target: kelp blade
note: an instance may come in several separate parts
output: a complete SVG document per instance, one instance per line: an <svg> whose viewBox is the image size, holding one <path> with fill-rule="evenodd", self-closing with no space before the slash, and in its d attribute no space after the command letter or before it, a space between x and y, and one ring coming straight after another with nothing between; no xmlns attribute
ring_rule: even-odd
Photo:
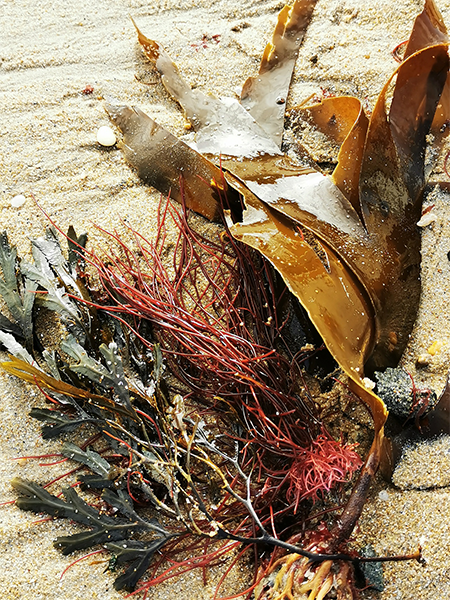
<svg viewBox="0 0 450 600"><path fill-rule="evenodd" d="M289 179L285 171L292 167L292 180L304 181L311 176L320 178L320 173L303 173L301 167L286 166L286 158L271 152L262 153L257 157L223 163L230 172L238 176L245 197L247 188L268 205L314 231L326 245L333 249L360 280L361 288L368 292L375 311L375 329L376 349L371 360L370 368L381 368L396 363L405 346L416 315L420 286L418 272L420 263L419 236L415 224L420 214L420 194L423 186L421 166L413 172L403 150L410 142L413 154L422 165L425 137L442 88L442 73L447 57L444 46L439 46L434 50L426 49L411 57L396 70L400 84L395 90L389 122L386 114L385 99L389 84L382 91L370 123L363 158L361 150L366 125L360 104L345 105L348 115L341 115L343 146L336 178L341 184L345 179L345 171L351 172L349 193L354 204L359 161L362 162L360 188L361 205L357 211L343 195L341 199L328 190L332 201L324 211L335 216L320 215L313 204L317 202L315 185L306 190L299 186L303 198L289 197L282 190L276 198L272 193L274 185L285 185ZM166 194L170 187L173 197L181 196L181 188L176 186L177 175L186 173L185 187L196 191L195 169L199 155L185 145L180 146L183 161L169 160L169 169L155 161L153 151L146 158L144 137L137 133L138 127L136 123L125 132L126 149L131 146L130 161L150 183ZM213 211L194 197L187 199L187 204L211 219L217 216L216 197L209 191L205 199L213 197ZM168 138L166 132L155 142L160 143L160 156L166 158L178 142ZM202 180L219 179L211 163L200 157L206 164L207 177L199 171ZM267 160L271 163L269 172L255 169L258 162L267 167ZM398 108L407 97L410 104L404 114ZM326 107L336 112L338 100ZM364 217L367 233L358 218L358 213ZM163 76L174 67L161 67ZM348 141L357 132L358 141Z"/></svg>
<svg viewBox="0 0 450 600"><path fill-rule="evenodd" d="M444 22L442 16L433 0L425 0L425 5L423 11L417 17L414 24L413 29L406 48L404 57L405 59L424 48L442 43L449 42L448 32ZM433 120L432 129L435 134L442 133L441 128L450 118L450 73L449 73ZM446 127L444 132L448 133L448 128Z"/></svg>
<svg viewBox="0 0 450 600"><path fill-rule="evenodd" d="M241 222L230 224L230 231L235 238L256 249L264 255L280 273L291 291L297 296L310 315L312 321L325 341L329 349L338 362L344 366L349 373L361 374L364 358L370 350L374 335L371 325L373 313L370 301L356 278L329 247L323 246L323 254L327 257L322 260L303 238L302 234L289 219L272 210L254 195L247 193L245 199L246 208Z"/></svg>
<svg viewBox="0 0 450 600"><path fill-rule="evenodd" d="M244 84L241 95L242 111L236 111L239 119L246 122L246 127L251 128L251 117L261 128L260 132L256 127L254 132L272 141L277 148L281 146L284 121L284 112L291 79L298 51L311 18L317 0L297 0L291 5L287 5L281 10L273 36L272 42L267 45L263 55L258 76L249 78ZM163 83L173 98L181 104L187 117L197 131L203 128L217 127L223 132L229 127L233 127L233 119L229 119L228 110L221 100L204 94L198 90L193 90L182 77L177 67L160 44L144 35L133 21L138 34L138 39L146 56L159 72Z"/></svg>
<svg viewBox="0 0 450 600"><path fill-rule="evenodd" d="M291 79L300 46L311 18L317 0L296 0L292 6L286 5L279 14L278 21L274 32L272 41L266 47L262 58L258 76L247 79L243 87L241 95L241 103L245 108L277 145L281 146L284 123L284 113Z"/></svg>
<svg viewBox="0 0 450 600"><path fill-rule="evenodd" d="M187 117L196 129L203 127L214 117L220 103L218 99L208 97L199 90L192 90L188 83L182 77L176 65L162 46L157 42L147 37L142 33L133 19L132 20L138 35L138 40L142 47L144 53L148 59L157 69L164 85L173 98L179 102L183 108Z"/></svg>
<svg viewBox="0 0 450 600"><path fill-rule="evenodd" d="M367 367L369 371L396 365L406 345L416 317L420 294L420 234L416 224L420 218L422 195L424 184L424 160L426 141L444 85L448 68L447 47L442 44L421 50L402 63L384 87L378 98L368 128L358 100L351 104L351 99L332 98L305 109L309 121L334 141L342 144L333 178L363 220L366 230L363 249L356 251L352 243L346 243L341 250L332 237L334 232L326 238L355 272L369 293L376 310L378 340ZM389 117L386 111L386 100L393 78L397 77ZM319 226L311 225L320 236Z"/></svg>
<svg viewBox="0 0 450 600"><path fill-rule="evenodd" d="M145 54L161 75L161 80L167 90L183 109L187 118L197 133L195 140L197 149L204 154L240 156L252 156L262 153L280 154L279 147L241 104L236 99L230 98L219 99L192 88L182 77L177 67L168 54L160 44L146 37L135 24L139 41Z"/></svg>
<svg viewBox="0 0 450 600"><path fill-rule="evenodd" d="M366 283L376 307L380 333L380 337L370 360L370 369L396 365L406 345L416 317L420 294L420 233L415 223L420 219L424 184L424 161L426 140L446 79L448 68L448 57L446 45L439 45L422 50L403 62L384 87L377 101L370 121L360 178L360 196L363 215L368 233L384 259L384 271L381 278L373 277L368 264ZM386 97L395 74L397 79L389 115L386 114Z"/></svg>
<svg viewBox="0 0 450 600"><path fill-rule="evenodd" d="M164 129L139 109L126 106L108 106L106 108L111 119L123 133L125 157L141 178L162 193L171 197L209 219L215 221L220 219L221 205L212 182L221 187L223 178L219 169L198 153Z"/></svg>
<svg viewBox="0 0 450 600"><path fill-rule="evenodd" d="M329 247L322 246L322 252L326 256L327 266L303 238L291 220L270 209L254 195L246 194L246 210L243 214L242 222L230 224L230 231L236 239L254 248L267 258L282 276L289 289L298 299L307 311L311 320L322 337L328 349L352 381L354 389L368 405L374 417L377 434L382 430L387 414L384 403L374 394L365 388L362 379L365 359L372 349L375 334L373 309L369 298L352 272Z"/></svg>
<svg viewBox="0 0 450 600"><path fill-rule="evenodd" d="M304 120L309 122L330 139L341 145L338 157L337 165L332 174L332 180L351 204L359 216L362 217L359 195L359 180L362 160L369 121L364 112L361 101L355 97L343 96L324 99L318 104L299 108L295 107L289 111L291 116L297 115Z"/></svg>

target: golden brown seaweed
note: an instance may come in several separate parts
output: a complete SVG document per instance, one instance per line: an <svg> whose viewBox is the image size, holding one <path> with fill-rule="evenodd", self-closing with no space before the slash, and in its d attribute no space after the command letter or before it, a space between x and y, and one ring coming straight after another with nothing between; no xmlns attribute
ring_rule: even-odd
<svg viewBox="0 0 450 600"><path fill-rule="evenodd" d="M264 130L238 101L232 98L220 99L204 94L200 90L192 89L182 77L178 69L162 46L156 42L144 36L134 22L138 34L138 38L145 54L161 75L161 80L167 90L183 109L186 117L196 132L196 148L203 154L238 156L256 156L260 153L281 154L278 145L268 136Z"/></svg>
<svg viewBox="0 0 450 600"><path fill-rule="evenodd" d="M374 108L368 129L358 100L350 98L330 98L317 105L293 110L297 114L303 114L321 131L338 143L342 143L337 165L332 178L362 218L367 234L362 254L349 239L343 251L343 257L360 277L371 297L376 310L377 328L377 343L368 364L369 371L397 364L406 344L415 319L420 293L420 236L416 225L421 213L421 201L424 185L424 157L426 141L448 71L448 60L446 44L423 49L406 59L385 85ZM397 77L392 103L387 116L386 99L393 77ZM355 148L355 135L360 145Z"/></svg>
<svg viewBox="0 0 450 600"><path fill-rule="evenodd" d="M404 57L405 59L421 49L429 46L447 42L448 38L447 30L441 14L433 0L425 0L423 11L416 17L411 34L409 38Z"/></svg>
<svg viewBox="0 0 450 600"><path fill-rule="evenodd" d="M420 289L418 277L419 260L419 235L415 225L420 215L425 139L438 103L448 68L446 45L441 44L432 48L425 48L405 60L381 92L368 127L360 102L354 99L332 99L309 109L311 115L341 146L337 167L331 181L315 170L297 165L269 144L251 155L244 143L239 161L234 160L235 150L226 152L221 164L229 185L241 193L247 208L243 221L232 226L235 235L264 254L278 269L288 285L306 307L330 350L375 411L384 414L370 394L360 388L364 364L370 359L370 367L382 367L396 362L404 347L415 317ZM208 134L216 137L216 144L210 144L208 154L221 154L223 146L220 141L227 132L216 124L225 104L217 100L205 103L205 97L187 89L177 69L159 46L139 33L140 42L163 76L166 87L175 95L181 90L178 99L189 117L202 133L211 126L197 116L202 113L196 105L209 108L208 118L217 121ZM299 237L302 227L317 237L322 249L322 258ZM262 135L243 119L237 123L243 130L241 138L260 142ZM298 278L315 282L319 272L328 285L314 286L314 308L307 286L294 283ZM389 116L386 112L386 96L395 75L397 80ZM341 320L336 330L336 322L323 307L337 303ZM283 259L279 239L289 239L290 254ZM143 149L136 145L130 162L136 161ZM278 28L287 26L286 12L280 16ZM294 262L294 258L301 247L302 260ZM342 350L352 338L355 345ZM194 152L187 145L184 149L187 155ZM335 277L341 269L341 279ZM186 178L193 178L190 170Z"/></svg>
<svg viewBox="0 0 450 600"><path fill-rule="evenodd" d="M327 344L330 351L345 372L354 383L354 389L373 412L377 432L383 427L387 414L384 405L376 395L366 389L362 380L365 358L372 347L375 333L374 322L374 312L370 299L358 279L331 248L323 244L321 248L327 260L326 266L303 237L301 231L287 218L280 215L247 190L242 190L245 194L246 210L243 215L242 222L230 225L231 232L235 238L256 249L268 259L283 277L292 293L298 298ZM241 190L239 182L235 181L234 185Z"/></svg>
<svg viewBox="0 0 450 600"><path fill-rule="evenodd" d="M433 0L425 0L424 10L416 18L405 52L405 58L426 47L449 41L448 32L442 17L438 9ZM449 73L433 120L432 129L433 133L439 133L442 127L450 118L450 73Z"/></svg>
<svg viewBox="0 0 450 600"><path fill-rule="evenodd" d="M448 73L448 57L446 44L425 49L409 57L396 71L397 79L389 114L386 114L386 96L395 73L382 90L372 114L368 131L360 177L360 198L365 226L383 257L383 274L381 278L373 277L367 269L366 281L377 309L377 318L379 322L380 336L371 359L371 368L383 368L397 363L405 347L415 319L420 293L420 234L416 225L421 215L422 194L424 187L424 161L426 138Z"/></svg>
<svg viewBox="0 0 450 600"><path fill-rule="evenodd" d="M353 98L331 99L308 109L311 117L341 145L338 164L331 180L315 170L298 165L282 154L267 139L267 146L257 123L247 121L232 102L228 105L191 90L183 81L177 69L160 46L138 32L143 49L161 73L165 84L185 108L186 114L199 129L197 141L201 149L206 134L206 155L214 160L219 160L231 187L238 188L246 203L253 194L269 207L272 220L288 217L301 227L307 228L352 272L367 295L374 315L373 333L370 337L374 351L368 346L362 361L369 361L370 368L382 368L396 363L404 348L415 318L420 290L418 275L420 260L417 222L420 217L421 194L424 186L423 167L426 134L429 130L448 69L447 51L444 44L421 50L403 62L381 92L369 125L359 102ZM281 13L274 39L281 40L298 9L297 5ZM243 145L239 160L235 161L236 149L227 147L230 119L235 129L242 128L237 141ZM129 156L130 162L140 170L139 164L146 151L140 144L135 144ZM332 333L326 334L326 325L317 323L322 317L317 313L312 319L329 347ZM388 118L386 112L386 94L395 75L397 80ZM131 128L134 136L140 125L123 127L127 146ZM267 66L271 52L267 50L261 69L269 74L272 69ZM193 169L187 169L185 186L193 179ZM184 145L183 152L184 160L195 151ZM162 191L162 187L153 173L148 179ZM210 121L197 117L206 106ZM227 125L221 116L225 107L228 114ZM247 149L254 141L256 150L253 154ZM288 284L290 275L282 273ZM210 212L200 207L202 214Z"/></svg>

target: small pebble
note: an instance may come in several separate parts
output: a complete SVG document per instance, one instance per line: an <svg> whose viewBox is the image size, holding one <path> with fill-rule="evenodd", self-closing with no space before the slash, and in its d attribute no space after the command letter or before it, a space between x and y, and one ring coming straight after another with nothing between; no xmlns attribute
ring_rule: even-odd
<svg viewBox="0 0 450 600"><path fill-rule="evenodd" d="M428 353L425 353L421 354L417 357L416 362L417 366L423 366L421 367L428 366L430 363L432 358L430 354Z"/></svg>
<svg viewBox="0 0 450 600"><path fill-rule="evenodd" d="M435 393L427 389L419 389L414 385L410 375L402 369L398 368L394 369L389 367L383 372L375 372L374 376L377 382L377 394L384 402L389 412L400 419L405 420L415 417L420 410L422 417L425 411L432 410L437 402L437 397Z"/></svg>
<svg viewBox="0 0 450 600"><path fill-rule="evenodd" d="M364 377L363 380L364 385L367 389L372 390L376 387L376 383L374 381L367 377Z"/></svg>
<svg viewBox="0 0 450 600"><path fill-rule="evenodd" d="M427 350L428 354L434 356L442 349L443 345L443 344L441 341L437 340L433 342L433 343Z"/></svg>
<svg viewBox="0 0 450 600"><path fill-rule="evenodd" d="M100 145L107 147L113 146L116 142L116 136L114 132L109 126L103 126L98 129L97 135L97 140Z"/></svg>
<svg viewBox="0 0 450 600"><path fill-rule="evenodd" d="M432 223L437 220L437 219L436 215L431 212L427 212L429 213L424 214L421 218L417 223L417 227L418 226L423 228L426 227Z"/></svg>
<svg viewBox="0 0 450 600"><path fill-rule="evenodd" d="M26 201L26 197L24 195L20 194L18 194L11 199L11 206L15 208L19 208L23 206Z"/></svg>
<svg viewBox="0 0 450 600"><path fill-rule="evenodd" d="M379 492L378 496L379 500L384 501L390 500L389 499L389 495L387 491L385 490L383 490Z"/></svg>

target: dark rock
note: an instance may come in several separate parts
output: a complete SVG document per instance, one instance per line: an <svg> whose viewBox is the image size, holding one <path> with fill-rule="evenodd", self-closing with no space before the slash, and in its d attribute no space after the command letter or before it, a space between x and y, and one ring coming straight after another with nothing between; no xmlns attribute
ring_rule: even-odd
<svg viewBox="0 0 450 600"><path fill-rule="evenodd" d="M376 392L385 403L390 413L403 420L423 415L434 408L437 402L437 396L432 390L415 388L413 381L410 375L402 369L398 368L388 368L383 372L375 372L374 376L377 383Z"/></svg>

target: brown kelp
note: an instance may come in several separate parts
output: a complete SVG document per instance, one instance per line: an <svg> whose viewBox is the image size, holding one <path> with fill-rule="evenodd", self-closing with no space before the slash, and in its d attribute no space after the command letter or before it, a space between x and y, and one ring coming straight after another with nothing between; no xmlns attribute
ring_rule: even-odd
<svg viewBox="0 0 450 600"><path fill-rule="evenodd" d="M145 240L136 232L128 232L129 241L115 233L108 235L116 243L108 253L84 252L84 243L71 230L69 261L64 260L54 230L33 244L34 265L20 263L3 235L0 258L4 279L0 287L13 319L4 322L0 340L14 356L5 369L42 388L53 409L34 409L33 415L44 422L43 435L50 438L87 425L98 432L89 448L66 444L62 451L92 472L81 476L82 487L95 492L112 511L97 511L70 488L61 501L32 482L15 481L21 508L69 517L90 529L55 542L66 553L103 543L128 568L115 580L116 589L133 589L152 564L144 590L175 573L214 563L233 551L239 555L256 545L268 551L251 588L259 599L346 597L356 597L352 573L362 559L348 551L347 542L362 509L366 492L380 460L386 411L380 399L364 386L363 375L397 362L414 321L419 292L419 235L415 225L420 216L425 145L429 129L446 118L445 88L448 66L445 26L431 0L416 21L404 60L382 90L369 120L357 98L328 98L318 105L290 110L290 120L305 118L341 146L335 171L328 178L318 168L295 161L281 151L285 105L295 58L316 2L303 0L281 11L272 42L265 50L258 76L245 82L240 101L214 99L188 87L162 46L138 32L140 43L172 95L180 102L196 133L196 150L171 135L138 109L108 106L110 116L123 132L125 155L141 176L159 190L223 226L219 238L204 238L190 226L186 210L177 210L170 202L162 204L156 240ZM322 421L319 404L308 389L303 368L314 352L306 342L294 350L288 336L293 312L301 315L298 300L349 380L349 386L371 410L376 435L358 479L338 518L322 523L308 514L312 504L347 482L362 463L350 444L334 439ZM33 336L33 293L37 291L36 302L58 313L67 332L58 352L43 351ZM163 261L168 217L180 230L170 265ZM101 293L90 285L82 263L90 263L100 277ZM176 565L160 573L167 557L180 557ZM151 518L140 510L141 503L157 511Z"/></svg>

